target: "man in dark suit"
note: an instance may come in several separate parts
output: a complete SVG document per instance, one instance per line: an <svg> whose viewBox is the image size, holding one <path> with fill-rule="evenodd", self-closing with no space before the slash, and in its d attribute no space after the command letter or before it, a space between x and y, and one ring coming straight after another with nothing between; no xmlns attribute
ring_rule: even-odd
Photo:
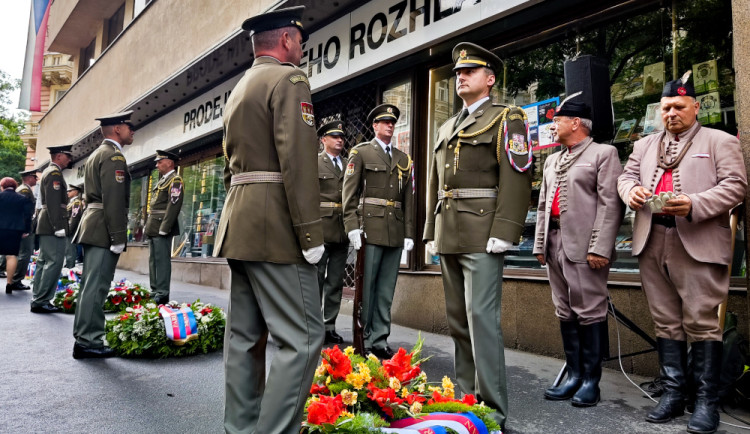
<svg viewBox="0 0 750 434"><path fill-rule="evenodd" d="M35 213L36 199L33 190L37 183L37 169L32 169L20 173L23 183L17 188L16 192L27 198L33 205L32 210L31 231L28 236L23 238L21 242L16 270L13 276L11 286L11 290L30 290L29 286L23 284L23 280L26 275L31 256L34 250L35 230L35 219L33 215Z"/></svg>
<svg viewBox="0 0 750 434"><path fill-rule="evenodd" d="M714 433L719 425L718 392L722 360L722 333L718 318L718 307L728 296L729 276L727 268L732 259L729 211L745 199L747 179L739 139L719 130L702 127L696 119L700 106L688 73L680 79L669 82L664 87L661 100L661 112L665 130L637 141L618 183L618 191L623 201L636 211L633 233L632 255L638 257L642 285L656 329L659 360L665 391L658 404L646 417L648 422L663 423L684 413L686 390L687 340L690 339L696 389L695 408L686 429L692 433ZM663 192L674 194L662 207L647 204L648 199Z"/></svg>
<svg viewBox="0 0 750 434"><path fill-rule="evenodd" d="M12 281L17 263L17 257L22 240L29 237L31 230L31 217L35 205L25 197L15 191L17 184L13 178L7 177L0 182L0 254L5 255L7 270L6 293L11 294L13 289Z"/></svg>

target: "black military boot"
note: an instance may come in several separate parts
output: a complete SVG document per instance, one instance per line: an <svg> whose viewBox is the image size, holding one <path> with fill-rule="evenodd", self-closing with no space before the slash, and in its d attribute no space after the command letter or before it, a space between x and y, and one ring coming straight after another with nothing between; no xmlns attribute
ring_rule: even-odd
<svg viewBox="0 0 750 434"><path fill-rule="evenodd" d="M691 348L693 359L693 377L696 388L695 408L687 426L687 432L697 434L708 434L716 432L720 419L718 409L719 399L718 394L721 369L723 345L722 341L700 341L692 343Z"/></svg>
<svg viewBox="0 0 750 434"><path fill-rule="evenodd" d="M580 342L578 330L578 323L575 321L560 321L560 327L566 360L566 378L564 382L558 386L548 388L544 393L544 398L552 400L566 400L572 398L582 383Z"/></svg>
<svg viewBox="0 0 750 434"><path fill-rule="evenodd" d="M602 373L602 361L604 334L603 328L607 327L607 322L603 321L598 323L587 325L579 325L580 342L582 359L581 363L583 370L583 380L581 386L572 398L572 405L579 407L587 407L594 406L600 401L600 393L599 384Z"/></svg>
<svg viewBox="0 0 750 434"><path fill-rule="evenodd" d="M684 414L686 390L687 350L687 342L662 338L657 338L657 348L660 366L660 377L664 386L664 391L657 405L647 414L646 421L654 423L664 423Z"/></svg>

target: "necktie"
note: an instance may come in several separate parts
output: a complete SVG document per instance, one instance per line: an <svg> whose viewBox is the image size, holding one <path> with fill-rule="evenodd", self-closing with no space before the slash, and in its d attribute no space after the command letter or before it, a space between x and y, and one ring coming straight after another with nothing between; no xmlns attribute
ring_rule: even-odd
<svg viewBox="0 0 750 434"><path fill-rule="evenodd" d="M389 162L391 161L391 157L390 150L391 150L390 146L386 146L385 148L385 152Z"/></svg>
<svg viewBox="0 0 750 434"><path fill-rule="evenodd" d="M455 125L454 128L455 129L468 117L469 113L467 108L463 108L458 117Z"/></svg>
<svg viewBox="0 0 750 434"><path fill-rule="evenodd" d="M334 157L333 159L333 163L334 169L336 174L339 175L341 171L341 168L339 164L338 157Z"/></svg>

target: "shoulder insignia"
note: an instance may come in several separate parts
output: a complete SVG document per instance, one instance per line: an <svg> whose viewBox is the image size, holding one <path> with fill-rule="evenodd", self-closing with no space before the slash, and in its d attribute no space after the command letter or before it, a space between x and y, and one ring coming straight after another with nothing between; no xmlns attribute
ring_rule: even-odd
<svg viewBox="0 0 750 434"><path fill-rule="evenodd" d="M294 75L289 78L289 79L292 84L303 83L310 87L309 81L307 77L304 75L299 74L301 75Z"/></svg>
<svg viewBox="0 0 750 434"><path fill-rule="evenodd" d="M125 171L123 170L115 170L115 178L116 182L121 183L123 183L125 180Z"/></svg>
<svg viewBox="0 0 750 434"><path fill-rule="evenodd" d="M533 160L533 149L531 143L531 138L529 132L529 126L525 111L517 107L513 106L504 110L501 125L498 132L498 136L502 138L502 142L505 146L506 155L512 168L517 171L522 173L527 171L531 167ZM501 145L499 141L497 153L498 162L500 162Z"/></svg>
<svg viewBox="0 0 750 434"><path fill-rule="evenodd" d="M121 155L116 155L111 157L111 161L119 161L126 162L126 159Z"/></svg>
<svg viewBox="0 0 750 434"><path fill-rule="evenodd" d="M60 176L61 176L61 173L59 171L55 170L52 171L47 174L50 176L55 176L53 175Z"/></svg>
<svg viewBox="0 0 750 434"><path fill-rule="evenodd" d="M301 110L301 115L304 122L313 128L315 124L315 119L314 114L313 107L312 103L306 102L300 102Z"/></svg>
<svg viewBox="0 0 750 434"><path fill-rule="evenodd" d="M53 181L52 184L53 189L56 190L60 190L61 186L61 183L58 181Z"/></svg>
<svg viewBox="0 0 750 434"><path fill-rule="evenodd" d="M177 182L173 181L171 185L170 192L170 200L172 204L173 204L177 203L182 193L182 188L183 184L182 184L181 180Z"/></svg>
<svg viewBox="0 0 750 434"><path fill-rule="evenodd" d="M350 156L354 156L354 155L358 154L359 151L355 149L351 149L353 150L350 150L349 154Z"/></svg>
<svg viewBox="0 0 750 434"><path fill-rule="evenodd" d="M348 163L346 172L345 173L346 176L349 176L353 174L355 169L355 163L351 162L349 163Z"/></svg>

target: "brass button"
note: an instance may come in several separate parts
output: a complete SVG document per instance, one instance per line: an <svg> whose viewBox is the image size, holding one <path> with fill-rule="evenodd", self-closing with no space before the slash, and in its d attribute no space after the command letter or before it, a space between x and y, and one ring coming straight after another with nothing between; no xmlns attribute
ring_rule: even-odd
<svg viewBox="0 0 750 434"><path fill-rule="evenodd" d="M447 168L450 168L450 164L445 164L446 169Z"/></svg>
<svg viewBox="0 0 750 434"><path fill-rule="evenodd" d="M444 190L448 190L448 185L446 185L448 184L444 185Z"/></svg>
<svg viewBox="0 0 750 434"><path fill-rule="evenodd" d="M392 212L389 212L389 215L392 215Z"/></svg>
<svg viewBox="0 0 750 434"><path fill-rule="evenodd" d="M310 237L310 233L306 233L306 235L305 236L309 238Z"/></svg>
<svg viewBox="0 0 750 434"><path fill-rule="evenodd" d="M450 209L450 204L446 204L446 209Z"/></svg>
<svg viewBox="0 0 750 434"><path fill-rule="evenodd" d="M485 212L484 211L483 209L480 209L480 214Z"/></svg>
<svg viewBox="0 0 750 434"><path fill-rule="evenodd" d="M476 144L477 142L476 138L474 141L473 139L473 143Z"/></svg>
<svg viewBox="0 0 750 434"><path fill-rule="evenodd" d="M371 213L368 213L368 217L371 216Z"/></svg>
<svg viewBox="0 0 750 434"><path fill-rule="evenodd" d="M453 145L449 145L448 148L448 149L452 149L453 147Z"/></svg>
<svg viewBox="0 0 750 434"><path fill-rule="evenodd" d="M393 188L393 185L391 183L390 188Z"/></svg>

